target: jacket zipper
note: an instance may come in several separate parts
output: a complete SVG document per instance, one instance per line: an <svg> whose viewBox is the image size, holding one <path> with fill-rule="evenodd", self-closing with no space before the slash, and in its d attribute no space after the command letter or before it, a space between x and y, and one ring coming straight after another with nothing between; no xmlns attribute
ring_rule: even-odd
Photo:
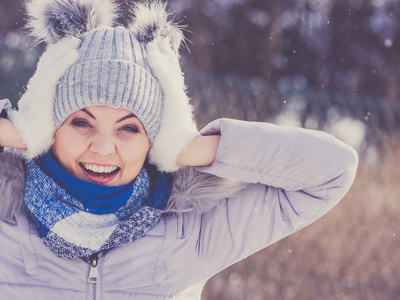
<svg viewBox="0 0 400 300"><path fill-rule="evenodd" d="M94 255L89 258L90 268L89 272L88 283L91 284L91 292L90 290L88 291L92 293L92 299L95 300L97 299L97 286L99 279L98 260L99 259L97 255Z"/></svg>

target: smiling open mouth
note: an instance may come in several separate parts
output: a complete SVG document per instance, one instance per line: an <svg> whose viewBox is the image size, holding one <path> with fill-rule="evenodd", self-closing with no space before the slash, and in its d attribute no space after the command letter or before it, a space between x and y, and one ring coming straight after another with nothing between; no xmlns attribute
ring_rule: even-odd
<svg viewBox="0 0 400 300"><path fill-rule="evenodd" d="M93 164L85 163L79 163L79 165L83 168L84 172L91 176L96 177L100 179L105 178L110 178L120 171L120 168L115 166L105 166Z"/></svg>

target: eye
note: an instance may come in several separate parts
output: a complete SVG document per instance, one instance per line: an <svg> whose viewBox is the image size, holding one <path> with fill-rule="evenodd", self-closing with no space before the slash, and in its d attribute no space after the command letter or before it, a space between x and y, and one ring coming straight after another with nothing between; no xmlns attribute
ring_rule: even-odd
<svg viewBox="0 0 400 300"><path fill-rule="evenodd" d="M139 130L136 126L132 125L126 125L119 129L120 130L131 133L138 133L139 131Z"/></svg>
<svg viewBox="0 0 400 300"><path fill-rule="evenodd" d="M92 128L92 126L89 122L84 119L73 119L71 122L72 125L76 127L83 128Z"/></svg>

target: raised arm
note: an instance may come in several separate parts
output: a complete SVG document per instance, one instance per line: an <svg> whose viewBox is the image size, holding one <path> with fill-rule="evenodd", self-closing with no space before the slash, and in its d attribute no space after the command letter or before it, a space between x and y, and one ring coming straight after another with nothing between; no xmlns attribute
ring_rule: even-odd
<svg viewBox="0 0 400 300"><path fill-rule="evenodd" d="M213 163L208 167L198 168L199 170L219 176L251 183L259 183L284 189L288 191L297 191L326 184L344 173L350 172L353 176L357 166L357 155L354 149L345 144L326 132L293 127L281 126L268 123L250 122L226 119L219 119L208 125L201 133L208 135L221 134L221 139Z"/></svg>
<svg viewBox="0 0 400 300"><path fill-rule="evenodd" d="M225 119L214 122L205 129L204 134L222 134L213 163L209 166L196 168L200 171L231 179L247 182L248 186L237 197L229 199L199 217L187 215L187 223L193 233L191 237L196 255L203 272L210 276L233 263L308 225L329 211L346 193L353 182L357 166L357 155L354 150L329 134L323 132L263 123L247 122Z"/></svg>

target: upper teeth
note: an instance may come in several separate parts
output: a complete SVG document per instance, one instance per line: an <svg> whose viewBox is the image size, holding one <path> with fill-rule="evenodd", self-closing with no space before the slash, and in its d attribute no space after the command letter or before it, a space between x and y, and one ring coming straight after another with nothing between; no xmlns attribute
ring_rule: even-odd
<svg viewBox="0 0 400 300"><path fill-rule="evenodd" d="M118 168L115 166L100 166L93 164L83 163L84 168L88 170L90 170L97 173L109 173L114 171Z"/></svg>

